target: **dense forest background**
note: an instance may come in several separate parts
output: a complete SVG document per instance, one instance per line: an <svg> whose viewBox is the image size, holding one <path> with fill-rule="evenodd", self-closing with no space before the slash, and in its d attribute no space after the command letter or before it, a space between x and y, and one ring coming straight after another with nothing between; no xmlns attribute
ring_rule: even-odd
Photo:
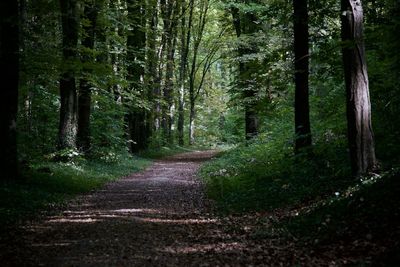
<svg viewBox="0 0 400 267"><path fill-rule="evenodd" d="M127 151L135 153L141 150L173 144L236 144L257 135L256 142L265 142L279 131L281 140L293 140L295 88L295 65L293 6L290 1L150 1L146 2L132 1L20 1L17 14L6 13L13 19L10 26L14 31L19 24L19 43L18 154L18 162L30 162L48 157L80 156L105 157ZM309 2L305 1L298 5L306 7L294 16L308 15L305 28L299 35L297 47L301 46L302 36L310 45L305 48L309 66L310 121L313 144L316 148L346 150L346 105L343 67L341 49L347 45L341 37L340 1L325 3ZM397 112L398 62L397 18L398 2L394 1L365 1L364 6L366 59L368 63L373 122L378 158L385 167L396 161L398 152ZM299 106L308 104L304 96L296 107L299 114L307 114ZM5 45L12 37L4 26L2 33ZM8 65L5 78L11 77L12 65ZM347 158L342 150L340 158ZM5 104L12 100L3 98Z"/></svg>
<svg viewBox="0 0 400 267"><path fill-rule="evenodd" d="M64 187L79 192L98 184L92 179L84 178L104 175L103 180L130 172L132 165L143 166L148 163L139 157L184 151L187 147L224 149L219 158L203 167L201 172L207 184L210 195L224 211L242 211L274 209L324 199L348 200L359 191L382 201L379 206L371 200L370 212L387 212L376 217L388 218L389 227L398 234L398 227L392 223L398 219L398 171L400 156L400 57L400 0L350 0L346 1L284 0L146 0L62 0L58 1L36 0L2 1L0 5L1 119L1 149L2 203L9 203L1 209L5 221L17 214L10 199L29 198L54 200L55 176L60 177ZM72 175L91 185L82 186L67 179ZM313 215L314 221L323 220L320 210ZM346 205L341 202L336 207L342 215ZM37 189L44 184L48 187L45 192ZM338 225L346 220L339 214ZM293 232L300 222L292 222ZM359 218L372 219L363 213ZM27 193L34 187L39 191Z"/></svg>

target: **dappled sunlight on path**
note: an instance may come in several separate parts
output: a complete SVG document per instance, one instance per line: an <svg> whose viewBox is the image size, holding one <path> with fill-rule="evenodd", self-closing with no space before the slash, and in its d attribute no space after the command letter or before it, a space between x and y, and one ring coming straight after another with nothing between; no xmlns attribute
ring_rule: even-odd
<svg viewBox="0 0 400 267"><path fill-rule="evenodd" d="M131 175L108 185L102 189L74 200L62 211L57 215L49 216L23 227L22 240L9 245L1 266L13 265L44 266L240 266L250 265L281 266L305 263L317 266L321 264L317 257L312 260L291 242L284 241L270 233L265 232L271 222L247 215L243 216L218 217L212 213L211 205L206 198L203 186L195 174L201 162L211 158L215 155L215 151L185 153L157 161L145 171Z"/></svg>

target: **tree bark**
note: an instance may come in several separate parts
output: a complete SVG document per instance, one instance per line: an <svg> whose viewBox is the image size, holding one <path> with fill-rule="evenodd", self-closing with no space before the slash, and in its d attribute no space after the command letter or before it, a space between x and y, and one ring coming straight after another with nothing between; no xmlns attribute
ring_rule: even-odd
<svg viewBox="0 0 400 267"><path fill-rule="evenodd" d="M180 62L179 85L178 113L178 123L177 127L178 133L178 141L179 145L184 145L184 128L185 116L184 112L185 104L185 89L187 76L188 60L189 50L193 20L194 4L193 0L189 0L188 6L189 14L187 23L186 21L186 8L185 1L183 0L182 5L181 31L181 43Z"/></svg>
<svg viewBox="0 0 400 267"><path fill-rule="evenodd" d="M148 4L148 20L147 42L147 51L146 70L145 74L146 80L147 97L151 104L155 97L155 89L157 73L157 58L156 45L157 33L158 17L157 0L151 0ZM153 130L155 129L155 105L146 112L146 137L148 141L153 134Z"/></svg>
<svg viewBox="0 0 400 267"><path fill-rule="evenodd" d="M77 120L77 94L75 76L74 65L77 60L78 28L79 22L78 24L77 0L60 0L61 13L62 19L63 59L64 64L60 82L60 100L61 104L60 109L60 116L58 140L58 145L59 149L76 148Z"/></svg>
<svg viewBox="0 0 400 267"><path fill-rule="evenodd" d="M196 114L195 105L195 101L194 99L190 99L190 106L189 123L189 144L192 145L195 143L195 127L194 122Z"/></svg>
<svg viewBox="0 0 400 267"><path fill-rule="evenodd" d="M93 65L95 62L94 58L91 54L94 48L96 27L98 8L96 0L92 0L92 2L87 4L84 9L84 18L88 20L89 24L82 27L85 34L85 36L82 41L82 45L88 51L83 51L90 54L84 54L81 59L84 66L83 75L80 81L80 84L78 100L78 122L77 137L78 149L85 153L89 153L91 145L90 138L90 123L91 101L91 88L92 86L89 80L89 77L92 73L92 69L87 65Z"/></svg>
<svg viewBox="0 0 400 267"><path fill-rule="evenodd" d="M142 64L145 58L145 47L146 43L145 32L145 8L141 1L135 0L127 0L128 8L128 15L132 30L129 33L127 40L127 57L128 63L127 72L127 80L129 81L132 91L138 92L142 99L145 101L147 97L144 84L144 78L145 70ZM137 103L128 103L128 113L127 115L129 136L132 141L130 146L131 152L135 153L146 148L147 146L147 141L145 127L146 129L146 110L142 107L138 106Z"/></svg>
<svg viewBox="0 0 400 267"><path fill-rule="evenodd" d="M295 63L294 61L295 69L295 133L296 137L295 142L295 152L297 153L302 149L311 146L312 143L309 114L309 42L308 19L308 0L293 0L294 14L294 43Z"/></svg>
<svg viewBox="0 0 400 267"><path fill-rule="evenodd" d="M193 50L192 54L193 54L191 62L192 62L190 70L189 79L189 99L190 99L189 103L190 107L189 126L189 133L188 131L189 139L189 144L193 145L195 141L195 135L194 133L195 129L194 122L196 114L195 107L195 103L198 96L198 90L196 93L195 84L196 74L198 69L197 62L198 54L203 35L204 30L207 22L207 18L209 6L209 0L202 0L199 6L198 19L198 24L193 28ZM190 0L193 1L192 4L194 9L194 0Z"/></svg>
<svg viewBox="0 0 400 267"><path fill-rule="evenodd" d="M165 144L173 142L172 133L172 114L171 114L173 103L173 86L174 64L174 59L176 42L176 38L177 14L179 14L180 8L180 1L161 1L162 3L161 10L162 8L162 14L164 25L164 31L166 58L165 81L164 79L163 93L164 103L162 106L162 119L163 141Z"/></svg>
<svg viewBox="0 0 400 267"><path fill-rule="evenodd" d="M245 112L245 136L246 140L250 140L258 135L258 115L256 109L257 86L256 86L250 82L251 74L257 71L258 64L254 60L246 62L240 62L239 65L238 85L242 91L243 100L243 104ZM232 8L231 13L232 11L233 25L234 25L237 37L240 38L244 34L254 34L257 30L256 17L252 14L248 12L242 16L238 8ZM240 57L257 52L257 49L251 49L240 46L238 49L238 54Z"/></svg>
<svg viewBox="0 0 400 267"><path fill-rule="evenodd" d="M342 17L342 40L344 44L342 51L345 76L347 109L348 137L352 170L354 175L360 175L372 170L376 167L376 160L373 134L371 120L371 107L369 91L369 85L363 35L363 12L361 0L341 0Z"/></svg>
<svg viewBox="0 0 400 267"><path fill-rule="evenodd" d="M18 1L12 0L2 0L0 3L0 57L1 79L3 83L0 93L1 108L0 117L0 129L2 137L0 140L0 164L2 172L1 178L7 180L12 180L18 177L17 143L16 140L16 124L18 105L19 68L19 48Z"/></svg>

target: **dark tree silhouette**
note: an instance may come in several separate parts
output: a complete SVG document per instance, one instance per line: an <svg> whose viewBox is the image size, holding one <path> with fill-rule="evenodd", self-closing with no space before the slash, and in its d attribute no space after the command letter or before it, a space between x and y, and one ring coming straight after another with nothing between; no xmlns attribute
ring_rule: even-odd
<svg viewBox="0 0 400 267"><path fill-rule="evenodd" d="M95 41L96 25L99 8L99 0L94 0L90 3L87 3L84 9L84 17L89 23L83 26L85 36L82 41L82 46L88 50L88 54L84 54L81 60L84 65L84 77L80 81L78 100L78 120L77 139L78 147L82 152L88 153L91 147L90 136L90 123L91 101L91 89L92 85L89 80L92 73L91 67L94 63L94 57L91 52L94 48Z"/></svg>
<svg viewBox="0 0 400 267"><path fill-rule="evenodd" d="M294 61L295 69L295 132L296 136L295 145L295 151L297 152L301 149L310 146L312 142L311 135L309 113L309 83L308 79L309 75L309 43L308 20L308 0L293 0L294 14L294 43L295 63Z"/></svg>
<svg viewBox="0 0 400 267"><path fill-rule="evenodd" d="M0 92L0 133L2 137L0 140L0 164L2 172L1 177L4 179L14 179L18 177L17 143L16 140L16 121L18 106L19 65L19 48L18 1L12 0L2 0L0 3L0 58L1 78L2 84Z"/></svg>
<svg viewBox="0 0 400 267"><path fill-rule="evenodd" d="M78 8L76 0L60 0L61 13L62 19L63 59L64 63L60 81L60 99L61 103L60 112L59 135L58 142L59 149L72 148L76 148L77 120L77 113L78 107L77 98L76 81L75 77L74 64L76 64L77 56L78 33L79 25Z"/></svg>

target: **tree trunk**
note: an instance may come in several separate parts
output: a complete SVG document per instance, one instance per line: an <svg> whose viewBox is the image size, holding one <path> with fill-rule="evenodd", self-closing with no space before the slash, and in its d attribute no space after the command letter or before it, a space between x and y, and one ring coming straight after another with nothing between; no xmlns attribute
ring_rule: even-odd
<svg viewBox="0 0 400 267"><path fill-rule="evenodd" d="M189 130L189 144L193 146L195 139L194 133L195 129L194 122L196 113L195 108L195 103L197 98L199 94L199 90L196 91L195 86L196 74L198 70L197 61L200 45L202 41L203 33L207 22L207 18L209 6L209 0L203 0L199 5L198 20L198 24L193 29L193 47L191 65L189 77L189 91L190 107ZM191 0L191 8L194 8L194 0ZM201 84L198 88L201 89ZM204 80L204 75L202 80Z"/></svg>
<svg viewBox="0 0 400 267"><path fill-rule="evenodd" d="M151 102L154 101L154 90L156 81L157 73L157 63L156 42L157 34L158 16L157 1L153 0L148 3L148 8L149 12L147 17L149 18L148 25L147 38L147 47L146 70L146 80L147 99ZM155 124L154 108L150 108L150 110L146 111L146 139L149 140L152 135Z"/></svg>
<svg viewBox="0 0 400 267"><path fill-rule="evenodd" d="M178 144L182 146L184 145L184 124L185 120L184 111L185 99L184 101L185 93L184 84L181 84L179 90L178 109L178 120L177 124L178 138Z"/></svg>
<svg viewBox="0 0 400 267"><path fill-rule="evenodd" d="M309 75L309 43L308 20L308 0L293 0L294 14L294 43L295 63L294 61L295 69L295 133L296 137L295 144L295 152L297 153L302 149L311 146L312 142L311 135L309 113L309 83L308 79Z"/></svg>
<svg viewBox="0 0 400 267"><path fill-rule="evenodd" d="M195 101L194 76L191 75L189 81L189 102L190 108L189 106L190 111L189 118L189 129L188 133L189 139L189 145L193 145L195 141L195 137L194 133L195 129L194 123L195 117Z"/></svg>
<svg viewBox="0 0 400 267"><path fill-rule="evenodd" d="M127 0L128 8L128 14L132 29L129 33L127 40L127 57L128 63L127 72L127 80L129 81L132 91L138 92L141 96L143 100L146 100L147 94L145 91L145 87L143 83L145 71L142 63L145 58L144 52L146 43L145 34L145 8L141 1L135 0ZM146 112L144 108L137 106L137 103L128 103L128 115L127 113L129 135L131 140L131 152L135 153L146 148L147 147L146 130L145 132L146 124Z"/></svg>
<svg viewBox="0 0 400 267"><path fill-rule="evenodd" d="M253 105L246 105L245 108L245 124L246 140L250 140L257 136L258 134L258 117L257 113L254 108Z"/></svg>
<svg viewBox="0 0 400 267"><path fill-rule="evenodd" d="M191 99L190 100L190 107L189 124L189 144L192 145L194 144L195 140L195 126L194 122L195 118L195 100Z"/></svg>
<svg viewBox="0 0 400 267"><path fill-rule="evenodd" d="M250 140L258 135L258 117L256 109L257 101L256 102L257 92L257 87L255 84L251 84L251 75L257 72L259 66L255 60L244 62L240 62L239 67L238 84L241 90L243 90L242 94L243 98L245 114L245 136L246 140ZM252 14L248 12L242 16L240 13L238 8L232 8L231 13L232 11L233 25L234 25L237 37L240 38L242 34L254 34L257 30L256 17ZM251 49L240 46L238 49L238 55L241 57L257 52L257 49ZM252 46L256 48L256 45Z"/></svg>
<svg viewBox="0 0 400 267"><path fill-rule="evenodd" d="M174 100L173 95L173 91L174 61L175 49L176 43L177 25L178 15L180 11L180 1L170 1L160 1L161 5L161 9L164 27L163 36L165 40L165 49L166 53L165 66L165 76L163 90L163 97L164 103L162 106L162 119L161 124L163 132L163 140L164 144L171 143L173 142L172 129L172 109Z"/></svg>
<svg viewBox="0 0 400 267"><path fill-rule="evenodd" d="M1 79L3 83L0 93L1 108L0 123L2 139L0 137L0 164L2 172L1 178L10 180L18 178L17 142L16 141L16 123L18 103L19 69L19 46L18 1L12 0L2 0L0 3L0 57Z"/></svg>
<svg viewBox="0 0 400 267"><path fill-rule="evenodd" d="M374 140L371 122L371 106L370 102L368 77L363 36L363 12L361 0L341 0L342 16L342 39L344 46L342 50L345 76L347 108L348 136L352 169L354 175L360 175L372 170L376 167L376 161L374 144Z"/></svg>
<svg viewBox="0 0 400 267"><path fill-rule="evenodd" d="M185 99L185 89L187 76L188 58L190 42L192 25L193 18L194 4L193 0L189 0L189 12L188 21L186 24L186 14L185 16L186 8L185 1L183 0L182 5L181 31L181 46L180 59L179 88L178 111L178 123L177 127L178 133L178 141L179 145L184 145L184 125L185 119L184 115Z"/></svg>
<svg viewBox="0 0 400 267"><path fill-rule="evenodd" d="M171 144L173 142L172 133L172 116L171 111L172 113L173 99L173 80L174 68L175 40L172 40L167 43L168 48L167 55L166 71L164 87L163 93L165 105L163 105L162 120L162 126L164 134L164 138L166 142Z"/></svg>
<svg viewBox="0 0 400 267"><path fill-rule="evenodd" d="M84 11L84 17L90 24L83 26L85 37L82 41L83 46L89 54L83 55L81 59L84 66L83 77L80 81L80 84L78 100L78 126L77 133L78 149L86 153L90 151L91 144L90 141L90 123L91 101L91 88L92 86L89 81L89 77L92 73L92 70L87 66L94 64L95 61L93 56L91 54L94 47L96 27L97 16L98 12L98 8L97 4L95 0L93 2L85 6Z"/></svg>
<svg viewBox="0 0 400 267"><path fill-rule="evenodd" d="M63 59L64 63L63 70L60 81L60 100L61 104L60 111L60 117L58 141L58 145L59 149L72 148L76 148L77 120L77 95L75 77L74 68L77 58L78 28L77 1L75 0L60 0L61 13L62 17L63 53Z"/></svg>
<svg viewBox="0 0 400 267"><path fill-rule="evenodd" d="M180 44L180 53L179 76L179 84L178 107L178 121L177 125L178 137L178 145L184 145L184 104L185 88L185 84L187 64L188 48L186 44L186 35L190 30L190 28L186 29L187 25L186 24L186 14L185 16L186 8L186 4L185 0L182 0L181 15L182 16L181 21Z"/></svg>

